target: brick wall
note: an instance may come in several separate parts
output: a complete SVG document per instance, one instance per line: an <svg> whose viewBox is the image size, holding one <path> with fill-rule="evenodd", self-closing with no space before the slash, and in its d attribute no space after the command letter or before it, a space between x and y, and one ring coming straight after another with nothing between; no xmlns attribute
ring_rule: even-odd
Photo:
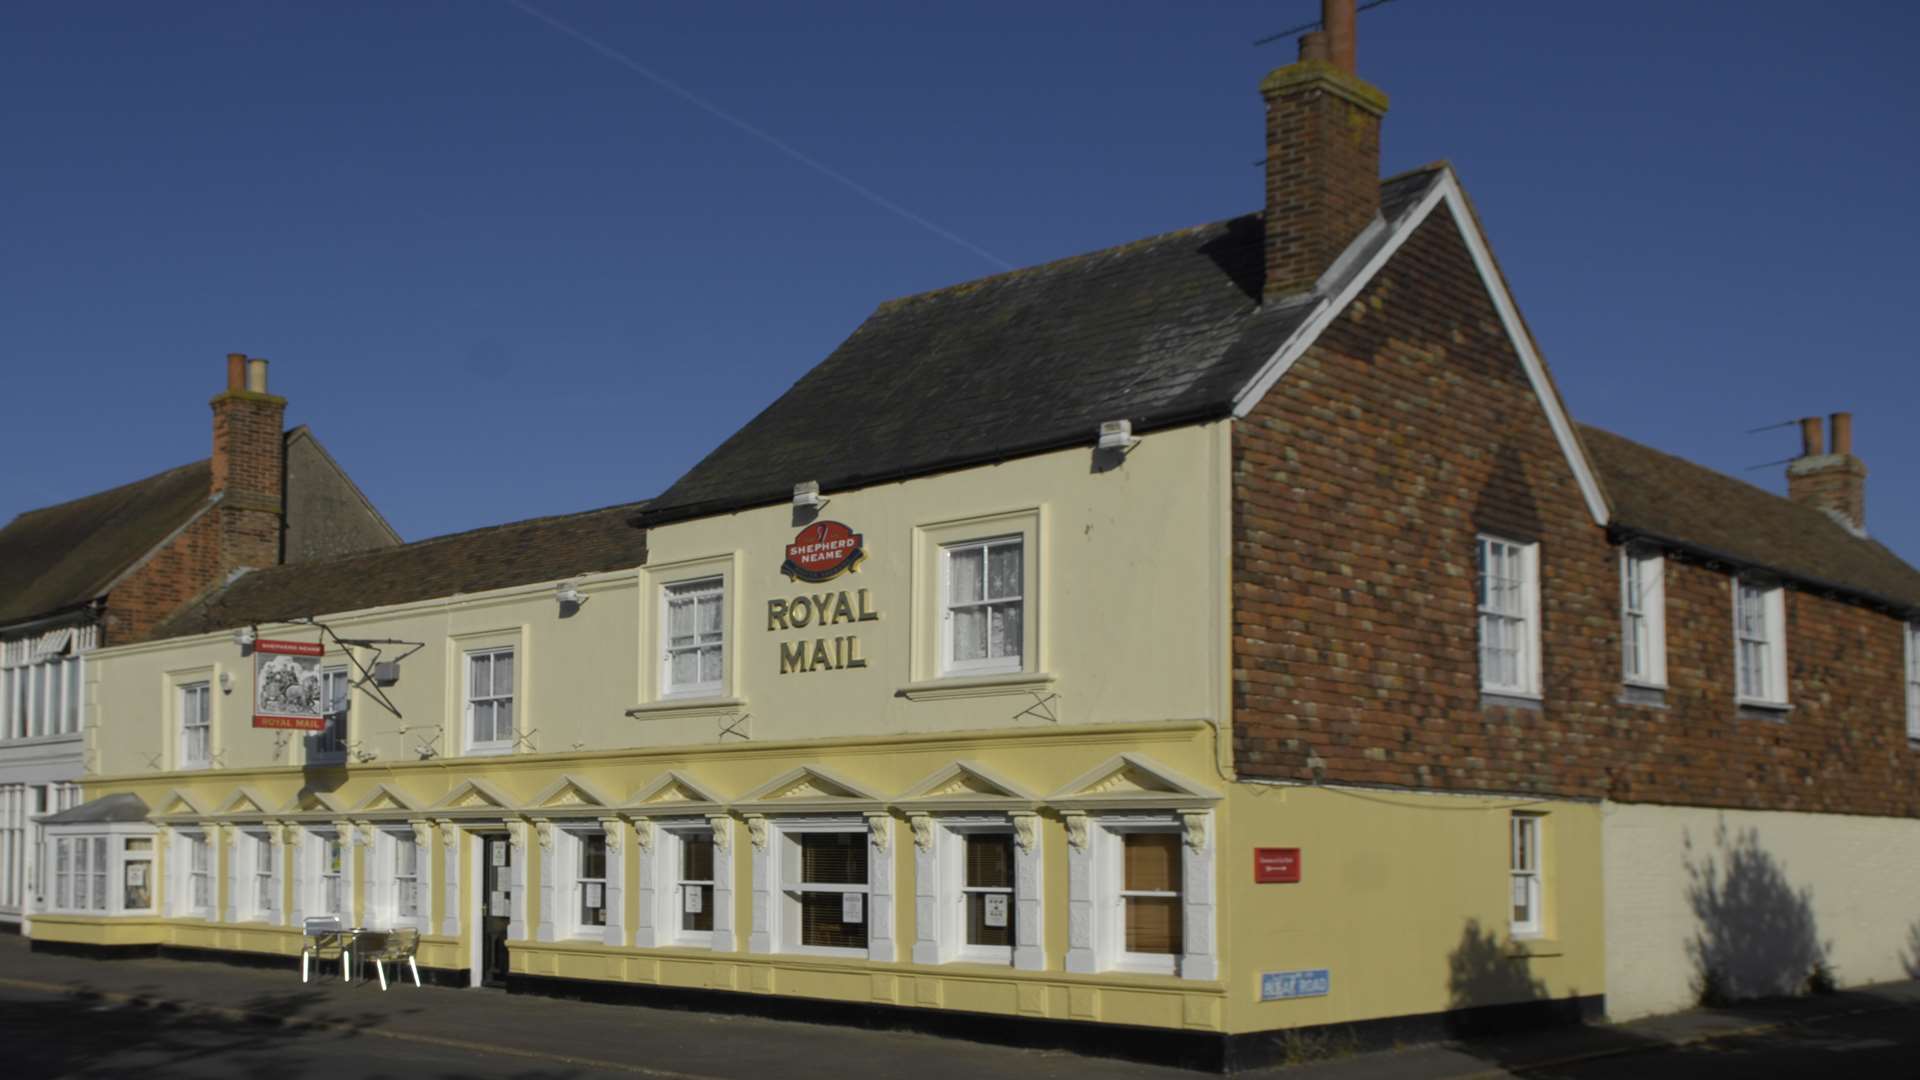
<svg viewBox="0 0 1920 1080"><path fill-rule="evenodd" d="M121 644L144 639L157 623L205 590L225 580L220 557L220 521L216 513L208 513L192 523L163 548L116 585L111 594L104 620L104 644Z"/></svg>
<svg viewBox="0 0 1920 1080"><path fill-rule="evenodd" d="M1668 615L1670 693L1666 709L1621 703L1616 550L1593 521L1450 216L1437 211L1234 432L1235 762L1242 776L1387 784L1445 790L1523 792L1706 805L1920 815L1920 767L1904 743L1899 622L1844 603L1795 592L1788 598L1790 691L1796 707L1786 722L1742 718L1733 705L1731 611L1727 575L1704 567L1674 564ZM1541 543L1544 700L1537 709L1486 703L1479 689L1473 541L1480 530Z"/></svg>

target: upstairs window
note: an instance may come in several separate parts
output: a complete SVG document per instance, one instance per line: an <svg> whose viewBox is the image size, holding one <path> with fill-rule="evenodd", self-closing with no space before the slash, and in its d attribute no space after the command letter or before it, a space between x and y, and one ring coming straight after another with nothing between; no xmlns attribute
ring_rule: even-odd
<svg viewBox="0 0 1920 1080"><path fill-rule="evenodd" d="M514 733L515 654L512 648L504 648L468 653L468 751L473 752L503 752L512 749Z"/></svg>
<svg viewBox="0 0 1920 1080"><path fill-rule="evenodd" d="M1540 647L1538 561L1538 546L1481 535L1477 542L1477 576L1481 685L1484 692L1532 696L1540 694Z"/></svg>
<svg viewBox="0 0 1920 1080"><path fill-rule="evenodd" d="M344 760L348 748L349 670L343 666L323 669L320 674L321 684L321 699L324 703L326 729L308 737L307 750L309 760L320 762Z"/></svg>
<svg viewBox="0 0 1920 1080"><path fill-rule="evenodd" d="M1623 674L1627 682L1656 687L1665 686L1664 595L1664 560L1657 554L1628 550L1621 554L1621 582Z"/></svg>
<svg viewBox="0 0 1920 1080"><path fill-rule="evenodd" d="M945 605L944 624L943 671L948 674L983 674L1020 671L1024 656L1024 539L1017 536L947 545L942 550Z"/></svg>
<svg viewBox="0 0 1920 1080"><path fill-rule="evenodd" d="M181 686L178 693L179 723L179 759L181 768L205 768L211 764L211 704L210 683L196 682Z"/></svg>
<svg viewBox="0 0 1920 1080"><path fill-rule="evenodd" d="M724 687L725 631L723 578L715 577L665 586L663 597L664 648L662 686L663 695L708 695L721 693Z"/></svg>
<svg viewBox="0 0 1920 1080"><path fill-rule="evenodd" d="M1741 579L1736 581L1734 622L1736 645L1737 694L1741 700L1764 705L1784 705L1787 699L1785 653L1784 596L1780 586Z"/></svg>
<svg viewBox="0 0 1920 1080"><path fill-rule="evenodd" d="M1907 732L1910 739L1920 741L1920 622L1908 624L1906 637L1907 699Z"/></svg>

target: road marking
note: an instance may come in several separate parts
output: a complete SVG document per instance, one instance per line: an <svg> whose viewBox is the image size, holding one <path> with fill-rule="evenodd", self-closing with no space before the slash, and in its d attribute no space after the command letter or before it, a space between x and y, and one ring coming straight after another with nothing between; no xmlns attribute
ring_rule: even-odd
<svg viewBox="0 0 1920 1080"><path fill-rule="evenodd" d="M169 1002L185 1011L217 1015L249 1022L267 1022L302 1030L316 1030L385 1038L398 1041L463 1050L490 1055L502 1055L627 1073L667 1080L729 1080L715 1075L683 1072L578 1056L557 1054L434 1036L363 1027L344 1022L321 1020L288 1020L277 1015L191 1002ZM141 1004L155 1001L154 996L105 991L77 992L70 986L0 976L0 986L65 997L125 1004Z"/></svg>

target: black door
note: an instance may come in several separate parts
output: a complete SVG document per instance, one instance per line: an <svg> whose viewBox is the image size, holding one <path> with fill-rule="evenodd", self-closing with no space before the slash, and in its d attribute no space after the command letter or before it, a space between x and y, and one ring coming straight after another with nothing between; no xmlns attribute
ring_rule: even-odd
<svg viewBox="0 0 1920 1080"><path fill-rule="evenodd" d="M487 833L477 837L482 846L483 874L479 897L481 937L481 983L485 986L505 986L509 969L508 930L510 920L512 847L506 834Z"/></svg>

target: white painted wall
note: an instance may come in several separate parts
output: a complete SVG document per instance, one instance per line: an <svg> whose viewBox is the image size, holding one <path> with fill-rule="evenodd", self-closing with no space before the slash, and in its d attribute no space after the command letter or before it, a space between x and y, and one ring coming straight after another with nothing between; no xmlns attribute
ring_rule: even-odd
<svg viewBox="0 0 1920 1080"><path fill-rule="evenodd" d="M1738 995L1798 990L1809 958L1822 955L1842 987L1909 977L1920 963L1920 820L1822 814L1720 810L1608 803L1602 811L1608 1012L1616 1021L1695 1005L1702 956L1721 969L1731 989Z"/></svg>

